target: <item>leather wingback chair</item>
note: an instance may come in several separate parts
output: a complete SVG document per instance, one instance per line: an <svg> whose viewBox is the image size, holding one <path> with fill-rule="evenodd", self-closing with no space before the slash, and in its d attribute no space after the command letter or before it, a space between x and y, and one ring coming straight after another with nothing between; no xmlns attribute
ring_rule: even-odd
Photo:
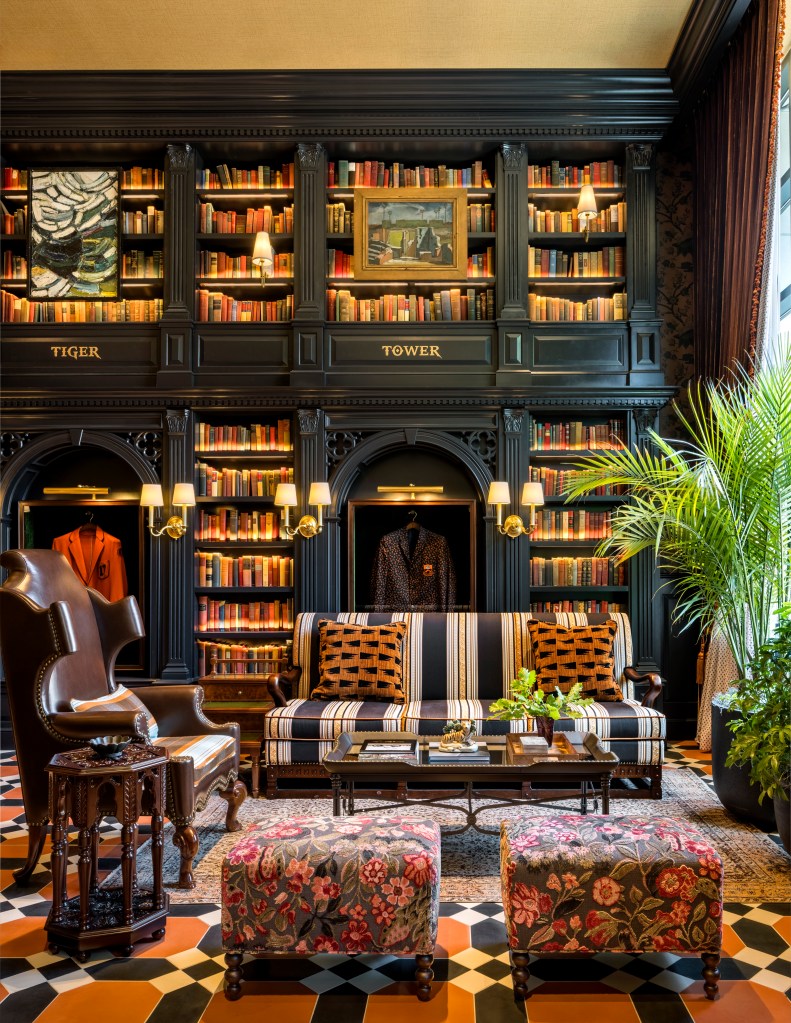
<svg viewBox="0 0 791 1023"><path fill-rule="evenodd" d="M147 742L146 714L141 710L120 711L94 710L74 712L70 700L94 700L115 691L114 666L118 653L126 644L145 635L141 615L134 596L113 602L83 585L60 552L34 549L5 551L0 557L0 564L10 573L0 589L0 645L29 835L27 860L14 876L20 885L27 884L41 855L49 824L47 764L56 753L86 745L89 739L108 734L130 734L139 742ZM134 692L158 721L159 735L152 744L168 751L166 812L175 828L173 840L181 854L179 888L193 888L192 863L199 847L193 820L216 790L228 803L226 826L230 832L241 828L235 817L247 791L239 779L239 724L215 724L202 714L203 692L201 686L154 684Z"/></svg>

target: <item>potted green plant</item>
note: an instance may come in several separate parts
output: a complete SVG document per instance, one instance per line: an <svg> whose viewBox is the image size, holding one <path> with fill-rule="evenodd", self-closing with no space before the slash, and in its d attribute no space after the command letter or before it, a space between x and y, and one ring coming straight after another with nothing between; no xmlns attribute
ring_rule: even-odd
<svg viewBox="0 0 791 1023"><path fill-rule="evenodd" d="M747 678L752 651L765 645L772 632L772 614L791 597L791 346L775 352L767 367L751 373L739 368L730 382L701 382L690 393L688 415L676 409L688 433L687 440L668 440L649 430L651 444L640 450L614 449L591 454L563 490L572 499L605 484L624 486L631 499L617 508L611 517L611 536L602 541L596 554L615 557L621 562L645 550L654 552L659 566L668 572L678 598L674 614L683 629L697 624L702 630L717 629L725 637L736 665L736 677ZM716 763L726 761L713 747L714 785L724 806L729 807L728 794L719 783Z"/></svg>
<svg viewBox="0 0 791 1023"><path fill-rule="evenodd" d="M791 821L789 815L789 789L791 785L791 603L781 607L778 626L774 635L758 649L754 657L750 660L746 677L740 680L728 706L737 715L727 724L733 734L727 758L727 765L743 765L748 767L751 781L760 788L759 803L767 796L773 800L776 820L784 848L791 853Z"/></svg>
<svg viewBox="0 0 791 1023"><path fill-rule="evenodd" d="M498 699L489 705L490 717L505 720L520 720L529 716L535 720L536 729L546 740L550 746L553 740L554 721L559 719L562 714L568 717L577 718L582 716L583 709L593 703L593 698L582 698L582 683L576 683L566 694L557 688L552 692L545 692L538 684L535 670L520 668L516 678L511 683L511 697Z"/></svg>

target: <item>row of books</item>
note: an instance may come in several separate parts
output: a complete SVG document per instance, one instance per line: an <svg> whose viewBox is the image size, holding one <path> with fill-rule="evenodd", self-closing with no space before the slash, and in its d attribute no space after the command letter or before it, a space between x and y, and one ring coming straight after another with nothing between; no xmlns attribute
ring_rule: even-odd
<svg viewBox="0 0 791 1023"><path fill-rule="evenodd" d="M615 565L615 558L587 557L576 557L553 558L531 557L530 562L530 585L535 586L617 586L626 585L627 574L625 565Z"/></svg>
<svg viewBox="0 0 791 1023"><path fill-rule="evenodd" d="M530 423L530 446L532 450L587 450L606 449L623 447L625 442L623 419L611 418L606 423L588 424L578 420L555 422L532 419Z"/></svg>
<svg viewBox="0 0 791 1023"><path fill-rule="evenodd" d="M25 237L27 230L27 206L17 208L17 209L10 212L4 204L0 203L0 207L2 212L2 233L6 235L21 237Z"/></svg>
<svg viewBox="0 0 791 1023"><path fill-rule="evenodd" d="M531 536L532 540L598 540L611 536L610 512L592 512L585 509L555 509L537 508L535 518L535 529Z"/></svg>
<svg viewBox="0 0 791 1023"><path fill-rule="evenodd" d="M252 265L252 254L236 256L220 251L200 250L198 256L197 275L202 278L235 278L248 280L258 277L258 269ZM293 252L273 253L273 268L269 276L276 277L293 277Z"/></svg>
<svg viewBox="0 0 791 1023"><path fill-rule="evenodd" d="M494 246L488 246L485 251L478 253L472 253L468 255L467 266L467 276L472 278L489 277L493 277L495 272L494 263Z"/></svg>
<svg viewBox="0 0 791 1023"><path fill-rule="evenodd" d="M253 423L248 426L237 424L212 424L197 420L194 430L194 441L196 452L246 451L275 452L287 452L293 450L291 435L291 420L282 417L274 424Z"/></svg>
<svg viewBox="0 0 791 1023"><path fill-rule="evenodd" d="M612 160L592 162L583 166L561 165L560 160L553 160L548 164L543 165L535 164L528 165L528 187L552 188L556 187L579 188L584 184L608 187L623 187L625 181L623 168Z"/></svg>
<svg viewBox="0 0 791 1023"><path fill-rule="evenodd" d="M197 670L200 677L211 674L218 675L271 674L280 671L290 662L291 642L250 645L243 643L234 644L204 640L197 640Z"/></svg>
<svg viewBox="0 0 791 1023"><path fill-rule="evenodd" d="M354 218L353 213L343 202L327 203L326 210L327 218L326 229L328 234L349 234L353 233Z"/></svg>
<svg viewBox="0 0 791 1023"><path fill-rule="evenodd" d="M195 466L198 496L217 497L251 496L256 497L273 496L279 483L294 483L294 467L284 466L275 469L251 468L238 469L229 467L220 468L198 461Z"/></svg>
<svg viewBox="0 0 791 1023"><path fill-rule="evenodd" d="M27 260L24 256L13 253L9 250L5 250L2 255L2 277L6 279L25 279L27 276Z"/></svg>
<svg viewBox="0 0 791 1023"><path fill-rule="evenodd" d="M353 278L354 274L353 269L354 260L353 255L340 249L328 248L326 256L326 273L328 277L335 278Z"/></svg>
<svg viewBox="0 0 791 1023"><path fill-rule="evenodd" d="M601 249L570 252L562 250L540 248L530 245L528 249L528 276L533 277L552 277L575 278L600 277L623 277L625 273L625 251L623 246L606 246Z"/></svg>
<svg viewBox="0 0 791 1023"><path fill-rule="evenodd" d="M196 294L196 306L199 320L206 322L281 322L293 319L293 295L289 294L281 298L268 301L241 299L205 289L197 289Z"/></svg>
<svg viewBox="0 0 791 1023"><path fill-rule="evenodd" d="M495 210L493 204L489 203L482 204L472 203L467 206L467 223L468 233L472 234L477 233L489 233L495 231Z"/></svg>
<svg viewBox="0 0 791 1023"><path fill-rule="evenodd" d="M194 551L195 585L202 587L240 587L244 588L283 587L293 586L293 558L289 555L248 555L230 556L215 552Z"/></svg>
<svg viewBox="0 0 791 1023"><path fill-rule="evenodd" d="M107 301L31 301L24 297L19 297L3 290L0 294L1 300L1 317L4 322L76 323L154 322L161 319L163 312L163 299Z"/></svg>
<svg viewBox="0 0 791 1023"><path fill-rule="evenodd" d="M276 212L269 206L250 208L243 212L232 210L216 209L212 202L199 203L198 218L198 232L205 234L217 233L230 234L250 234L260 231L265 231L273 235L293 233L293 206L286 206L280 211Z"/></svg>
<svg viewBox="0 0 791 1023"><path fill-rule="evenodd" d="M148 252L141 250L128 250L122 254L121 272L123 277L134 278L144 278L149 279L160 278L164 277L164 254L162 250L155 250Z"/></svg>
<svg viewBox="0 0 791 1023"><path fill-rule="evenodd" d="M354 259L352 255L342 250L329 248L327 252L326 271L328 277L335 278L354 278ZM490 245L485 252L468 254L467 263L467 276L473 278L490 277L494 276L494 248Z"/></svg>
<svg viewBox="0 0 791 1023"><path fill-rule="evenodd" d="M255 542L277 540L281 538L280 529L280 517L277 512L251 511L242 511L235 507L229 507L210 512L202 508L198 512L195 534L196 540L221 542L238 541Z"/></svg>
<svg viewBox="0 0 791 1023"><path fill-rule="evenodd" d="M341 289L327 289L327 319L332 321L353 322L406 322L474 320L495 319L495 289L484 290L452 288L433 293L431 297L414 294L388 294L373 298L356 298L348 291Z"/></svg>
<svg viewBox="0 0 791 1023"><path fill-rule="evenodd" d="M197 170L196 187L203 190L224 189L294 188L294 163L283 164L279 169L264 165L248 168L229 167L225 162L216 166L216 172L206 168Z"/></svg>
<svg viewBox="0 0 791 1023"><path fill-rule="evenodd" d="M604 600L566 600L556 601L538 601L529 603L529 611L537 613L604 613L627 612L627 606L623 603Z"/></svg>
<svg viewBox="0 0 791 1023"><path fill-rule="evenodd" d="M164 234L164 211L150 204L146 209L122 210L121 221L122 232L126 234Z"/></svg>
<svg viewBox="0 0 791 1023"><path fill-rule="evenodd" d="M557 469L544 466L530 466L528 478L530 482L536 482L541 483L545 496L550 497L561 496L564 492L566 485L570 483L574 476L578 475L578 470ZM623 494L624 489L621 485L603 484L588 492L589 496L615 496Z"/></svg>
<svg viewBox="0 0 791 1023"><path fill-rule="evenodd" d="M626 306L627 298L625 292L617 292L610 297L599 296L582 301L576 301L556 296L539 295L533 292L528 292L528 316L531 321L586 321L597 322L626 320Z"/></svg>
<svg viewBox="0 0 791 1023"><path fill-rule="evenodd" d="M23 189L27 189L28 185L28 171L25 169L20 169L7 165L2 168L3 178L3 189L10 190Z"/></svg>
<svg viewBox="0 0 791 1023"><path fill-rule="evenodd" d="M337 160L328 162L328 187L390 187L394 188L449 187L480 187L491 188L492 184L487 170L480 161L475 161L470 167L458 169L450 168L443 164L433 167L420 165L408 169L399 162L394 162L388 166L384 162L367 160L361 161Z"/></svg>
<svg viewBox="0 0 791 1023"><path fill-rule="evenodd" d="M528 230L532 233L577 233L585 226L580 224L576 207L569 211L557 211L541 209L533 203L528 203ZM589 221L587 225L590 233L605 232L625 232L627 220L627 202L618 202L600 210L595 218Z"/></svg>
<svg viewBox="0 0 791 1023"><path fill-rule="evenodd" d="M160 190L165 188L164 171L160 168L150 168L137 166L121 170L121 189L131 190L152 189Z"/></svg>
<svg viewBox="0 0 791 1023"><path fill-rule="evenodd" d="M205 592L197 595L197 632L208 632L262 631L266 629L292 629L294 618L294 602L292 597L269 601L258 601L243 603L212 599Z"/></svg>

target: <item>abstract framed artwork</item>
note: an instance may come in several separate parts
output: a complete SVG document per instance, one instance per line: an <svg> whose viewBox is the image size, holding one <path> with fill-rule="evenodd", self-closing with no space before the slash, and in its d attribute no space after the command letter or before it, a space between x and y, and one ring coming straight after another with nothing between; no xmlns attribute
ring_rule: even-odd
<svg viewBox="0 0 791 1023"><path fill-rule="evenodd" d="M413 282L423 280L462 279L467 277L466 189L454 188L354 188L354 216L355 232L354 279Z"/></svg>
<svg viewBox="0 0 791 1023"><path fill-rule="evenodd" d="M119 169L33 169L30 173L30 225L28 297L37 300L113 300L119 297Z"/></svg>

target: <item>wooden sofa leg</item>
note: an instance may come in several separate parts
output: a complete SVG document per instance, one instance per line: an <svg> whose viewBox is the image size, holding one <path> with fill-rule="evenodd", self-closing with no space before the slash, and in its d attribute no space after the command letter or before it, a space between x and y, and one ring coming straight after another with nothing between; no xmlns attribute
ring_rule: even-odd
<svg viewBox="0 0 791 1023"><path fill-rule="evenodd" d="M226 969L225 974L225 996L227 1000L233 1001L238 1000L241 996L241 983L243 976L242 966L243 954L234 952L228 952L225 956Z"/></svg>
<svg viewBox="0 0 791 1023"><path fill-rule="evenodd" d="M31 877L40 859L47 835L48 826L46 823L42 825L28 825L28 851L26 861L22 867L13 872L15 882L22 887L28 886Z"/></svg>
<svg viewBox="0 0 791 1023"><path fill-rule="evenodd" d="M415 976L417 985L417 996L420 1001L429 1001L431 993L431 985L434 975L432 967L433 961L433 955L420 954L416 954L415 958L416 966Z"/></svg>
<svg viewBox="0 0 791 1023"><path fill-rule="evenodd" d="M713 1001L717 996L718 992L718 982L720 978L720 972L718 968L720 960L720 955L713 953L704 953L701 957L704 965L703 966L702 974L704 979L704 990L706 998Z"/></svg>
<svg viewBox="0 0 791 1023"><path fill-rule="evenodd" d="M529 963L529 954L519 951L512 950L511 953L511 959L512 963L511 970L514 992L514 998L518 1001L524 1001L528 994L528 983L530 978Z"/></svg>
<svg viewBox="0 0 791 1023"><path fill-rule="evenodd" d="M190 825L181 825L174 828L173 844L179 848L181 857L178 887L185 890L195 889L195 882L192 871L193 862L199 847L199 841L195 829Z"/></svg>
<svg viewBox="0 0 791 1023"><path fill-rule="evenodd" d="M234 832L240 830L242 824L236 819L239 808L247 796L247 788L241 780L236 780L224 790L219 791L219 795L228 802L225 825L228 832Z"/></svg>

